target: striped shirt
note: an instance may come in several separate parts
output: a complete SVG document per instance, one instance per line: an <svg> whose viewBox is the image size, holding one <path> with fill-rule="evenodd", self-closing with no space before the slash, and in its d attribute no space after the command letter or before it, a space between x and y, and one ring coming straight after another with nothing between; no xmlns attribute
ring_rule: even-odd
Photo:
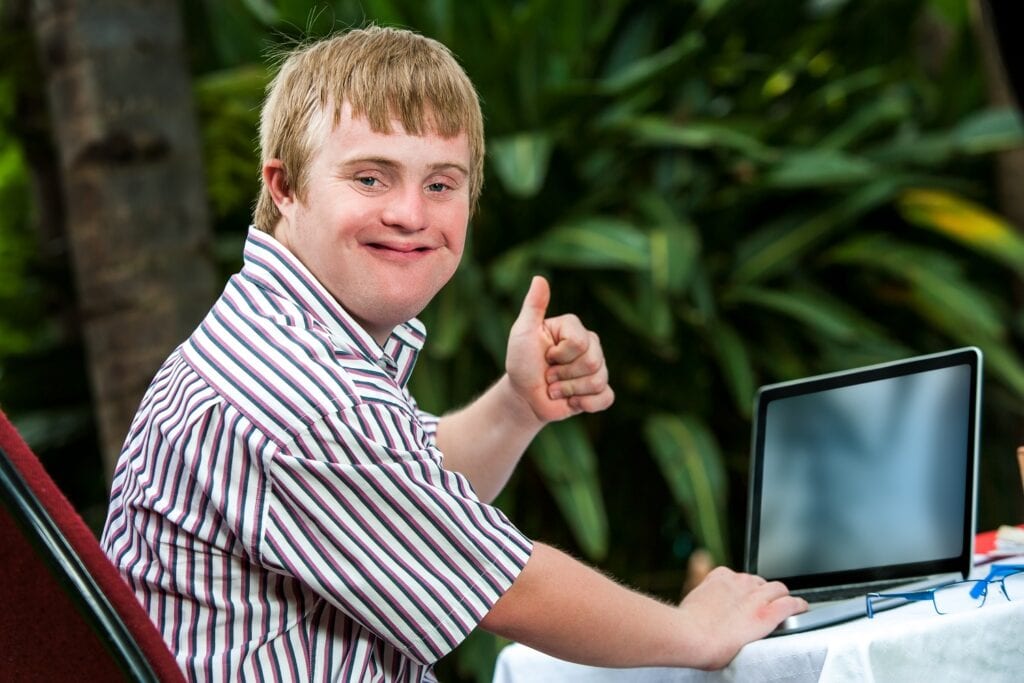
<svg viewBox="0 0 1024 683"><path fill-rule="evenodd" d="M157 624L188 678L195 681L433 681L432 664L462 641L515 580L530 555L531 544L500 511L479 501L465 477L445 470L435 441L437 418L420 411L405 386L426 333L416 319L396 328L383 348L361 329L293 255L268 234L250 228L242 266L194 334L169 357L152 382L131 427L116 470L102 545Z"/></svg>

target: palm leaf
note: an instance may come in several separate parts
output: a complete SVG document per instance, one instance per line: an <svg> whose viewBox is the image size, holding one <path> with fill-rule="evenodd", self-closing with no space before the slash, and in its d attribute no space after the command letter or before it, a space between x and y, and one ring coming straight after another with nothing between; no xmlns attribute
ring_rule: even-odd
<svg viewBox="0 0 1024 683"><path fill-rule="evenodd" d="M941 234L974 250L988 255L1024 275L1024 239L1008 221L985 208L947 191L928 189L911 189L902 193L897 204L901 213L908 222Z"/></svg>
<svg viewBox="0 0 1024 683"><path fill-rule="evenodd" d="M554 498L574 537L585 554L594 561L604 558L608 549L608 524L598 477L597 458L580 420L569 420L550 424L536 437L529 449L532 460L539 470L546 486Z"/></svg>
<svg viewBox="0 0 1024 683"><path fill-rule="evenodd" d="M658 289L651 279L642 273L633 279L634 285L629 292L619 283L600 283L595 285L594 292L596 298L612 311L620 322L642 338L649 339L654 347L664 350L671 345L675 325L669 299L663 290Z"/></svg>
<svg viewBox="0 0 1024 683"><path fill-rule="evenodd" d="M729 563L725 534L725 471L716 441L702 421L694 416L659 414L647 419L644 426L644 434L653 455L676 501L683 509L692 528L701 542L709 551L716 562L722 564Z"/></svg>
<svg viewBox="0 0 1024 683"><path fill-rule="evenodd" d="M602 216L589 216L555 226L532 245L533 256L540 262L563 267L606 268L638 271L648 269L650 262L650 248L647 235L626 221Z"/></svg>
<svg viewBox="0 0 1024 683"><path fill-rule="evenodd" d="M496 174L506 189L513 197L528 198L535 196L543 185L546 175L552 148L552 140L549 134L542 132L525 132L514 135L497 138L489 143L489 156Z"/></svg>
<svg viewBox="0 0 1024 683"><path fill-rule="evenodd" d="M832 206L812 215L769 242L764 243L759 249L743 250L741 244L741 253L747 254L737 263L732 280L738 284L759 282L788 268L793 268L802 256L826 236L842 227L861 215L883 204L896 195L904 182L902 178L889 176L878 179L853 192ZM755 233L751 240L758 240L761 236Z"/></svg>
<svg viewBox="0 0 1024 683"><path fill-rule="evenodd" d="M752 401L755 385L753 366L748 352L742 338L735 328L719 319L708 329L708 340L714 352L715 358L732 395L739 414L749 418L752 408Z"/></svg>
<svg viewBox="0 0 1024 683"><path fill-rule="evenodd" d="M830 255L840 262L855 263L865 268L883 270L909 286L908 304L939 328L958 337L964 333L977 340L995 340L1003 338L1006 332L1002 317L995 309L990 298L965 277L959 264L951 257L938 251L898 241L882 235L870 235L851 240L835 249Z"/></svg>
<svg viewBox="0 0 1024 683"><path fill-rule="evenodd" d="M1017 148L1024 144L1024 122L1019 111L1012 108L982 110L962 121L951 131L950 135L956 149L965 154L984 154Z"/></svg>
<svg viewBox="0 0 1024 683"><path fill-rule="evenodd" d="M764 177L764 182L770 186L782 188L796 188L831 187L867 182L877 175L879 170L877 166L868 160L834 149L823 148L791 152L781 157L779 162Z"/></svg>
<svg viewBox="0 0 1024 683"><path fill-rule="evenodd" d="M839 341L866 340L870 338L881 338L883 334L874 323L822 291L804 287L800 288L774 289L751 287L742 287L727 294L727 300L736 303L750 304L789 316L804 326L814 330L831 339Z"/></svg>
<svg viewBox="0 0 1024 683"><path fill-rule="evenodd" d="M692 277L694 266L698 258L700 244L698 231L691 225L675 223L654 228L649 233L650 262L651 276L656 289L676 294L684 292Z"/></svg>
<svg viewBox="0 0 1024 683"><path fill-rule="evenodd" d="M718 122L708 121L691 121L681 124L668 119L654 116L642 116L629 118L609 124L609 128L626 134L635 144L643 146L674 147L696 149L728 149L756 161L771 161L777 154L754 137L735 127Z"/></svg>

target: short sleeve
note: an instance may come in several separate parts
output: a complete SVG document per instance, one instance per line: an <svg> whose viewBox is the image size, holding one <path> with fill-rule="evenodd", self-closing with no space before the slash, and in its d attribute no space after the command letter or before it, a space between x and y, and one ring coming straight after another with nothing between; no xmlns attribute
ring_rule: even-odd
<svg viewBox="0 0 1024 683"><path fill-rule="evenodd" d="M416 410L417 416L419 423L422 427L426 440L428 446L436 447L436 435L440 418L419 408L412 396L407 394L409 400Z"/></svg>
<svg viewBox="0 0 1024 683"><path fill-rule="evenodd" d="M449 652L467 636L515 580L531 554L531 544L498 509L478 501L466 478L443 469L440 455L417 416L392 404L361 404L313 423L265 463L271 487L267 497L266 522L260 554L265 562L296 578L341 610L416 661L430 664Z"/></svg>

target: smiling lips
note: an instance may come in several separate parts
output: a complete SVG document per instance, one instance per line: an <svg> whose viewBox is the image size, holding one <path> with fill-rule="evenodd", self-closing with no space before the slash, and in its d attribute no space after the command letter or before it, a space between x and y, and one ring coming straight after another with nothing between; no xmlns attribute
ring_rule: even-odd
<svg viewBox="0 0 1024 683"><path fill-rule="evenodd" d="M433 247L412 244L371 242L365 245L376 255L381 256L390 260L395 260L404 262L415 260L434 251Z"/></svg>

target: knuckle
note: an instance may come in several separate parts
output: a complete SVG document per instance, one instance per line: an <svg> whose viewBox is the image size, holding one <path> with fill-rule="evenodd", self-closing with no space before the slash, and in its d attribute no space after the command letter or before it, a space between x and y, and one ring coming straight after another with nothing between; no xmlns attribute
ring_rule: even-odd
<svg viewBox="0 0 1024 683"><path fill-rule="evenodd" d="M585 356L582 361L582 366L587 375L595 375L601 370L604 364L601 358L592 356Z"/></svg>

